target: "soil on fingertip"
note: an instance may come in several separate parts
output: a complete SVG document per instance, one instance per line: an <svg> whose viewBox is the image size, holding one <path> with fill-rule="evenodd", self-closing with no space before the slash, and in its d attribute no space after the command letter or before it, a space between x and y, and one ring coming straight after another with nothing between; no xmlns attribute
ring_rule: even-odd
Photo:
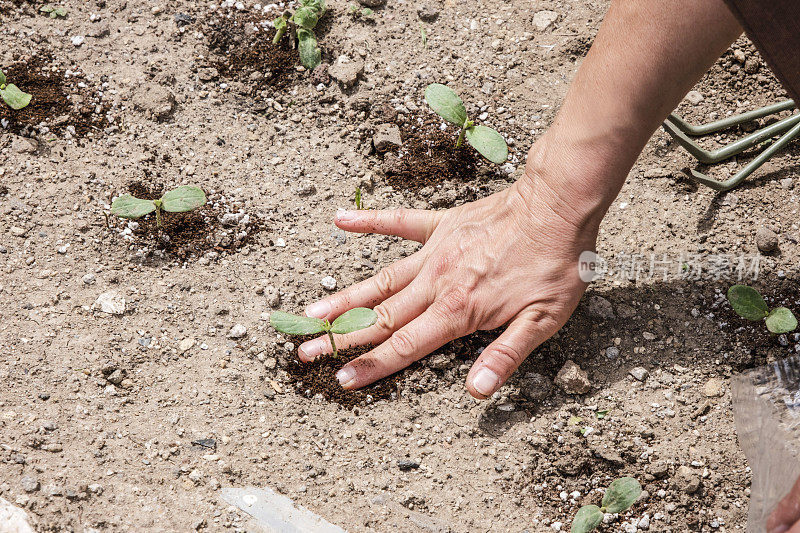
<svg viewBox="0 0 800 533"><path fill-rule="evenodd" d="M416 113L397 120L401 135L402 145L399 150L385 153L383 157L383 169L388 183L395 188L417 192L423 188L439 184L444 180L454 180L467 181L475 178L484 163L478 153L465 142L459 148L455 147L459 131L455 126L448 124L444 130L441 126L443 120L433 113Z"/></svg>
<svg viewBox="0 0 800 533"><path fill-rule="evenodd" d="M107 108L98 91L79 73L71 73L68 78L63 70L50 66L53 61L49 55L35 57L29 61L20 61L3 70L9 83L13 83L23 91L32 95L31 104L20 110L14 110L4 104L0 104L0 121L9 131L25 135L43 130L60 134L67 133L78 136L87 136L99 133L108 126ZM89 85L82 88L79 84Z"/></svg>
<svg viewBox="0 0 800 533"><path fill-rule="evenodd" d="M221 9L207 16L203 24L209 51L208 66L216 68L221 76L244 83L255 92L267 88L280 88L294 83L298 77L299 54L288 35L275 45L272 41L277 31L268 23L279 13L256 14L230 9Z"/></svg>
<svg viewBox="0 0 800 533"><path fill-rule="evenodd" d="M212 195L208 195L208 201L202 208L182 213L161 212L162 228L158 228L155 212L136 220L136 229L132 230L133 242L138 246L144 246L167 253L182 260L200 257L206 252L213 251L223 255L233 253L252 242L255 236L266 228L264 223L257 215L251 214L240 218L238 225L226 227L221 222L222 215L234 210L224 202L218 194ZM128 185L127 192L137 198L146 199L159 199L165 190L161 185L138 181ZM123 219L120 223L127 227L129 221Z"/></svg>
<svg viewBox="0 0 800 533"><path fill-rule="evenodd" d="M399 372L380 380L372 385L356 390L347 390L341 387L335 375L342 366L373 349L372 344L338 351L338 357L334 358L332 354L326 354L309 363L305 363L296 356L290 361L287 370L295 387L299 394L311 398L319 394L327 401L336 403L348 409L369 404L379 400L396 400L401 390L403 372ZM314 339L314 335L296 339L298 345L306 340Z"/></svg>

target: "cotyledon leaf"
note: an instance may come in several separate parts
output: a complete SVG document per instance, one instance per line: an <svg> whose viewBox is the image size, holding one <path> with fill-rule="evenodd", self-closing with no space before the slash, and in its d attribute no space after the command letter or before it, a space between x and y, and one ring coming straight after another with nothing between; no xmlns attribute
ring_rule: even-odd
<svg viewBox="0 0 800 533"><path fill-rule="evenodd" d="M572 523L570 531L572 533L587 533L595 529L603 520L604 514L597 505L586 505L579 509Z"/></svg>
<svg viewBox="0 0 800 533"><path fill-rule="evenodd" d="M152 200L138 199L129 194L125 194L112 202L111 209L112 214L127 219L135 219L143 216L156 210L156 207Z"/></svg>
<svg viewBox="0 0 800 533"><path fill-rule="evenodd" d="M326 322L321 319L294 315L281 311L276 311L271 313L270 318L270 325L277 330L283 333L294 335L307 335L320 333L326 330Z"/></svg>
<svg viewBox="0 0 800 533"><path fill-rule="evenodd" d="M433 110L445 120L460 127L464 125L467 119L467 113L463 102L459 96L450 88L441 84L435 83L428 85L425 91L425 100Z"/></svg>
<svg viewBox="0 0 800 533"><path fill-rule="evenodd" d="M498 132L491 128L481 125L466 129L465 135L468 142L482 155L491 162L498 164L505 162L508 156L508 148L506 142Z"/></svg>
<svg viewBox="0 0 800 533"><path fill-rule="evenodd" d="M377 320L377 314L371 309L363 308L355 308L348 311L339 316L331 325L331 332L339 334L344 334L360 330L368 327L374 324Z"/></svg>
<svg viewBox="0 0 800 533"><path fill-rule="evenodd" d="M185 185L176 188L165 193L161 198L163 209L169 212L184 212L192 210L205 205L207 200L204 191L198 187L194 186Z"/></svg>
<svg viewBox="0 0 800 533"><path fill-rule="evenodd" d="M313 32L303 28L297 29L298 45L298 50L302 66L311 71L321 63L321 51L317 45L317 41Z"/></svg>
<svg viewBox="0 0 800 533"><path fill-rule="evenodd" d="M765 321L767 327L770 332L777 334L787 333L795 330L798 326L798 322L792 311L785 307L779 307L772 310L766 318Z"/></svg>
<svg viewBox="0 0 800 533"><path fill-rule="evenodd" d="M32 99L32 95L21 91L18 87L13 84L8 84L4 89L0 90L0 96L12 109L17 110L22 109L28 105Z"/></svg>
<svg viewBox="0 0 800 533"><path fill-rule="evenodd" d="M607 489L602 501L602 506L606 512L614 514L625 511L633 505L641 494L642 490L640 483L636 479L629 477L622 477L612 482Z"/></svg>
<svg viewBox="0 0 800 533"><path fill-rule="evenodd" d="M742 317L749 320L754 321L762 320L768 315L769 311L768 307L762 296L754 289L748 286L742 285L732 285L727 292L727 298L736 313Z"/></svg>

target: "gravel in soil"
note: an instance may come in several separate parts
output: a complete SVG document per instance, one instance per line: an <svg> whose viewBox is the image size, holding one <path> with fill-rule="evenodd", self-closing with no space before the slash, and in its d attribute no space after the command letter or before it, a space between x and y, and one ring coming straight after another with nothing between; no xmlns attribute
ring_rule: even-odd
<svg viewBox="0 0 800 533"><path fill-rule="evenodd" d="M287 370L300 394L309 397L320 395L326 400L350 409L379 400L396 400L401 389L403 372L394 374L362 389L352 390L347 390L341 387L335 375L338 370L348 362L370 351L374 346L366 345L338 351L338 357L334 358L332 354L326 354L309 363L305 363L294 357L287 366ZM298 341L300 342L313 338L313 335Z"/></svg>
<svg viewBox="0 0 800 533"><path fill-rule="evenodd" d="M182 260L200 256L205 252L213 250L218 253L232 253L251 242L256 235L266 228L259 216L249 215L234 228L225 228L220 220L219 207L214 208L218 198L215 194L201 209L183 213L162 212L162 228L158 228L154 214L138 219L132 233L137 244L148 244L154 248L173 255ZM149 185L140 181L132 183L128 186L128 192L135 197L145 199L159 199L165 190L162 185Z"/></svg>
<svg viewBox="0 0 800 533"><path fill-rule="evenodd" d="M41 126L47 127L49 131L64 132L81 136L104 129L108 124L104 107L95 87L82 88L78 85L87 83L81 74L73 73L68 78L62 70L46 66L52 63L52 58L45 56L16 63L4 70L8 81L33 96L29 105L20 110L13 110L5 105L0 105L0 122L12 132L28 134L31 129L41 130Z"/></svg>

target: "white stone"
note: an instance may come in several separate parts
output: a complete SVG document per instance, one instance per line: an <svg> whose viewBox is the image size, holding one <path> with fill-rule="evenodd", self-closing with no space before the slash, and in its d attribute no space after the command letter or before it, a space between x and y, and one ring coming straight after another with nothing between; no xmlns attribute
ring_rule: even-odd
<svg viewBox="0 0 800 533"><path fill-rule="evenodd" d="M28 514L22 509L13 505L5 499L0 498L0 533L34 533L34 530L30 523Z"/></svg>
<svg viewBox="0 0 800 533"><path fill-rule="evenodd" d="M321 280L321 284L326 290L331 291L335 290L337 285L336 279L330 276L326 276Z"/></svg>
<svg viewBox="0 0 800 533"><path fill-rule="evenodd" d="M99 307L102 312L114 315L123 315L126 308L126 303L125 298L116 291L108 291L99 295L95 303L96 306Z"/></svg>
<svg viewBox="0 0 800 533"><path fill-rule="evenodd" d="M246 336L247 332L247 328L243 325L238 323L232 327L228 334L228 338L237 339Z"/></svg>
<svg viewBox="0 0 800 533"><path fill-rule="evenodd" d="M195 344L195 339L193 338L186 338L181 341L180 342L178 348L180 353L183 353L187 351L192 348Z"/></svg>
<svg viewBox="0 0 800 533"><path fill-rule="evenodd" d="M533 24L537 31L541 32L547 29L559 18L559 14L557 12L549 10L543 10L534 14L533 19Z"/></svg>

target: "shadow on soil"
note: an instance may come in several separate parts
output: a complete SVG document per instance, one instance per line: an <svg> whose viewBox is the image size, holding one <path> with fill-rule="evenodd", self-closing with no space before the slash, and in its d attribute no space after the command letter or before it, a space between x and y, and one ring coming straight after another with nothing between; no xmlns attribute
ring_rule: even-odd
<svg viewBox="0 0 800 533"><path fill-rule="evenodd" d="M780 338L767 332L763 324L748 322L735 315L724 296L729 286L737 282L721 280L703 284L686 281L659 283L614 289L604 292L588 291L572 317L562 330L533 353L508 382L512 389L519 388L520 393L514 409L506 411L503 405L492 402L487 404L478 426L488 435L498 438L516 424L528 421L533 414L557 410L565 403L577 399L549 386L566 360L572 360L588 373L594 389L626 379L631 368L644 367L651 373L658 369L672 369L675 365L719 371L723 365L735 373L794 352L794 341L783 347ZM772 307L782 305L797 310L800 306L800 288L794 279L764 279L752 284L759 289ZM479 346L486 346L495 336L495 332L479 332L468 340L477 354ZM598 297L610 303L614 315L606 305L603 313L597 312ZM539 374L548 379L531 382L531 373ZM541 383L550 390L529 390Z"/></svg>

